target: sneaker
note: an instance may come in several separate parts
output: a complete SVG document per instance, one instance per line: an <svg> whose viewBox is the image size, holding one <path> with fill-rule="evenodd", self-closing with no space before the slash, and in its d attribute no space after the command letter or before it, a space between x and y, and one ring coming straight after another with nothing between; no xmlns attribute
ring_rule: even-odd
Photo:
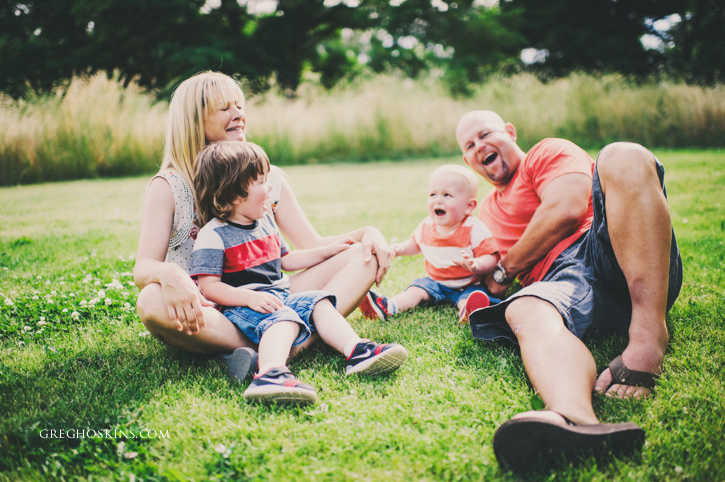
<svg viewBox="0 0 725 482"><path fill-rule="evenodd" d="M389 316L388 309L388 301L387 297L378 294L370 289L360 304L359 307L365 318L370 319L376 319L387 320Z"/></svg>
<svg viewBox="0 0 725 482"><path fill-rule="evenodd" d="M407 351L402 345L395 343L381 345L367 340L363 340L355 346L354 350L347 359L346 375L350 375L356 373L367 375L374 375L392 372L401 366L407 360Z"/></svg>
<svg viewBox="0 0 725 482"><path fill-rule="evenodd" d="M459 316L459 324L465 324L469 323L469 318L471 314L486 307L490 306L490 298L482 291L474 291L467 299L464 307Z"/></svg>
<svg viewBox="0 0 725 482"><path fill-rule="evenodd" d="M271 403L276 402L282 404L304 404L316 402L317 398L315 388L309 384L303 383L296 379L287 367L282 366L273 368L262 374L255 375L253 380L243 395L246 400L253 402Z"/></svg>
<svg viewBox="0 0 725 482"><path fill-rule="evenodd" d="M242 383L258 369L258 356L256 351L251 348L245 347L234 349L233 353L225 355L220 355L216 358L226 367L227 374L230 378L238 383Z"/></svg>

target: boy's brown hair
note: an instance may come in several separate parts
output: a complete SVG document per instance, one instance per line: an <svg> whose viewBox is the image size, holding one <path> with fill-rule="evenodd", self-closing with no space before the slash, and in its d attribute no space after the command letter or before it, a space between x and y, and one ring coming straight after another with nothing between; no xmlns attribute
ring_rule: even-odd
<svg viewBox="0 0 725 482"><path fill-rule="evenodd" d="M246 198L248 194L247 186L261 175L266 175L270 169L270 162L264 150L259 146L249 142L227 141L208 144L197 156L195 162L196 173L195 180L195 189L200 227L215 217L223 221L229 218L233 211L233 201L238 197Z"/></svg>

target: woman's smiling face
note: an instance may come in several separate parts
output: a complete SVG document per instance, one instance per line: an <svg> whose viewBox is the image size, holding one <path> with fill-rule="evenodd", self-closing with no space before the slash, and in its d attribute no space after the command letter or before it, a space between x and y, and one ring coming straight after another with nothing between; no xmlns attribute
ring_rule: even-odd
<svg viewBox="0 0 725 482"><path fill-rule="evenodd" d="M244 103L238 100L233 102L221 102L212 110L204 116L204 132L207 143L223 141L246 141L246 124L247 118L244 109Z"/></svg>

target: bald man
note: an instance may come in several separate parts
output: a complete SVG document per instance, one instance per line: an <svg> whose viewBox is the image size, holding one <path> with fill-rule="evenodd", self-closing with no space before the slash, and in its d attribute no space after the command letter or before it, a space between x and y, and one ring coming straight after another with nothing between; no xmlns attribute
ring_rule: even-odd
<svg viewBox="0 0 725 482"><path fill-rule="evenodd" d="M637 398L650 395L661 369L668 338L665 316L678 295L682 282L682 263L672 228L664 183L664 169L651 152L635 143L616 143L603 148L595 163L585 151L565 139L545 139L525 153L517 144L516 128L492 111L475 111L465 114L458 123L456 137L466 163L495 187L482 201L479 214L498 243L501 257L497 267L485 281L492 294L502 296L516 277L525 287L498 305L475 312L469 318L474 337L487 340L506 339L519 344L525 368L530 381L547 406L547 410L521 413L501 426L494 437L494 450L500 463L514 470L526 470L542 462L551 464L564 458L570 461L584 454L599 456L610 452L629 453L641 449L645 432L634 423L600 424L592 408L592 389L612 397ZM582 340L594 333L625 332L630 337L626 349L597 378L595 361Z"/></svg>

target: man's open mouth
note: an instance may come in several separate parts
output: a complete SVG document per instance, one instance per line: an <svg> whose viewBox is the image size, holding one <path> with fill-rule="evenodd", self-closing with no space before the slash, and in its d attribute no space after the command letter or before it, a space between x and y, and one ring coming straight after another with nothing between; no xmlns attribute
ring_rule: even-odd
<svg viewBox="0 0 725 482"><path fill-rule="evenodd" d="M482 162L483 165L486 166L490 164L495 161L498 156L498 154L494 152L485 157Z"/></svg>

